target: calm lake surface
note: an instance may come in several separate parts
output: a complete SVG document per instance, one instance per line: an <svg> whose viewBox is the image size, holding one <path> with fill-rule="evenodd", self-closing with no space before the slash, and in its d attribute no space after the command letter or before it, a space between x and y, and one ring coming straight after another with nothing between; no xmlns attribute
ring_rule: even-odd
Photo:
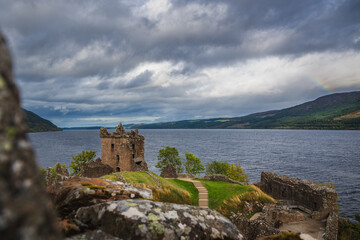
<svg viewBox="0 0 360 240"><path fill-rule="evenodd" d="M325 183L330 181L335 185L340 197L340 206L342 215L353 219L354 213L360 213L360 131L297 130L229 130L225 129L213 130L161 130L149 129L138 131L145 136L145 158L150 170L159 174L159 170L155 168L158 150L167 146L177 147L183 159L186 151L191 152L200 157L204 165L213 160L222 160L231 163L240 163L252 182L260 181L260 175L262 171L270 171L316 182ZM30 138L35 149L40 167L54 166L57 162L69 164L71 160L71 156L79 153L83 150L94 150L100 158L100 142L98 130L67 130L60 132L30 133Z"/></svg>

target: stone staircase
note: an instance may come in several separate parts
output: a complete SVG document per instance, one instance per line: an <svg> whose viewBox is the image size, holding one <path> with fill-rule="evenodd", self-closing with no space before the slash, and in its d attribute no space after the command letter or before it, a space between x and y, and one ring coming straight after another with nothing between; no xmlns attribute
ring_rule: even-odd
<svg viewBox="0 0 360 240"><path fill-rule="evenodd" d="M206 208L208 208L208 192L204 185L199 181L188 178L177 178L180 180L191 182L192 182L197 189L198 189L199 193L199 207Z"/></svg>

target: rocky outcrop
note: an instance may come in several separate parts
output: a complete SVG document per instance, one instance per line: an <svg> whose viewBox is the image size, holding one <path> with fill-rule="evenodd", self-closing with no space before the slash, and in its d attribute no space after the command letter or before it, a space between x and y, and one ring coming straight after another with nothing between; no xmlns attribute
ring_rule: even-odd
<svg viewBox="0 0 360 240"><path fill-rule="evenodd" d="M171 164L167 164L162 170L161 174L160 175L161 177L166 178L177 178L178 176L177 171L176 173L176 168Z"/></svg>
<svg viewBox="0 0 360 240"><path fill-rule="evenodd" d="M206 180L217 181L221 181L233 183L243 185L245 184L242 183L232 179L225 175L221 174L211 174L213 175L208 175L204 176L204 178L202 179Z"/></svg>
<svg viewBox="0 0 360 240"><path fill-rule="evenodd" d="M267 205L263 208L264 216L267 222L274 224L272 225L277 225L280 223L286 223L302 221L306 219L306 215L302 212L292 209L287 208L286 206L280 205L268 204L270 205Z"/></svg>
<svg viewBox="0 0 360 240"><path fill-rule="evenodd" d="M238 213L240 214L233 214L230 216L230 220L235 224L237 228L241 230L244 236L244 239L249 240L254 240L260 237L272 235L277 234L280 232L279 230L274 228L271 224L260 218L255 220L248 220L244 214Z"/></svg>
<svg viewBox="0 0 360 240"><path fill-rule="evenodd" d="M90 161L90 162L83 163L80 171L78 175L81 177L96 178L109 174L111 174L113 171L112 167L108 166L110 165L104 164L102 163L100 158L98 158L94 161Z"/></svg>
<svg viewBox="0 0 360 240"><path fill-rule="evenodd" d="M336 240L337 238L338 231L338 227L339 217L337 213L334 212L330 214L329 215L327 219L325 232L324 239L327 240Z"/></svg>
<svg viewBox="0 0 360 240"><path fill-rule="evenodd" d="M100 230L93 230L91 231L87 231L87 232L76 235L69 238L64 239L66 240L121 240L121 238L115 237Z"/></svg>
<svg viewBox="0 0 360 240"><path fill-rule="evenodd" d="M0 32L0 194L0 233L1 239L15 240L16 239L47 239L52 240L59 239L59 233L56 223L56 218L44 190L41 186L41 181L39 169L36 163L33 151L26 135L27 127L24 120L23 111L20 106L20 100L18 92L13 80L11 58L5 41Z"/></svg>
<svg viewBox="0 0 360 240"><path fill-rule="evenodd" d="M52 168L50 167L47 168L46 173L46 185L49 186L53 184L65 181L69 178L69 173L67 168L60 165L62 164L58 163Z"/></svg>
<svg viewBox="0 0 360 240"><path fill-rule="evenodd" d="M192 206L167 203L155 202L147 200L124 200L120 201L99 204L88 207L80 208L77 212L75 218L81 224L91 229L98 228L104 232L123 239L242 239L242 236L235 226L230 221L214 210L204 209Z"/></svg>
<svg viewBox="0 0 360 240"><path fill-rule="evenodd" d="M288 200L304 207L311 210L311 216L315 219L321 219L325 218L332 212L337 211L337 194L335 190L324 186L319 185L307 180L301 180L297 178L291 178L285 175L278 175L274 173L270 172L261 172L261 182L260 186L263 191L268 194L277 199L281 199Z"/></svg>
<svg viewBox="0 0 360 240"><path fill-rule="evenodd" d="M105 202L112 201L135 198L140 198L153 199L152 191L148 189L136 187L122 183L122 182L108 180L104 179L84 178L76 177L64 182L53 185L47 188L47 190L55 206L59 216L63 218L75 212L79 208Z"/></svg>

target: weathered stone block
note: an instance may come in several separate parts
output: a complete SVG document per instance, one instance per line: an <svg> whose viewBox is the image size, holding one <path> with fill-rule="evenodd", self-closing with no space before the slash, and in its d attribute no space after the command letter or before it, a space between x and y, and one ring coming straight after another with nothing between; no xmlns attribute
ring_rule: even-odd
<svg viewBox="0 0 360 240"><path fill-rule="evenodd" d="M242 236L236 227L226 218L214 210L200 208L194 206L148 201L150 200L125 200L100 204L88 207L80 208L77 212L75 218L82 224L87 225L90 229L99 228L103 231L117 237L124 239L242 239Z"/></svg>
<svg viewBox="0 0 360 240"><path fill-rule="evenodd" d="M311 216L316 219L322 219L327 217L329 213L333 212L337 210L337 194L335 190L324 186L319 185L307 180L301 180L297 178L291 178L285 175L278 175L274 173L270 172L261 172L261 184L262 190L273 197L277 199L281 199L293 201L299 204L312 211Z"/></svg>

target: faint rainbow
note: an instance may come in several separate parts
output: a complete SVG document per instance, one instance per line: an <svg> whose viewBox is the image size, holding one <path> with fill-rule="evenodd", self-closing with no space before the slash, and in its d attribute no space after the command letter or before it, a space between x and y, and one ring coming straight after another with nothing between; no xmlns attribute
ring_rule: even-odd
<svg viewBox="0 0 360 240"><path fill-rule="evenodd" d="M324 80L315 78L313 77L308 77L309 82L317 88L322 90L323 92L327 93L331 93L333 92L333 88L327 83Z"/></svg>

